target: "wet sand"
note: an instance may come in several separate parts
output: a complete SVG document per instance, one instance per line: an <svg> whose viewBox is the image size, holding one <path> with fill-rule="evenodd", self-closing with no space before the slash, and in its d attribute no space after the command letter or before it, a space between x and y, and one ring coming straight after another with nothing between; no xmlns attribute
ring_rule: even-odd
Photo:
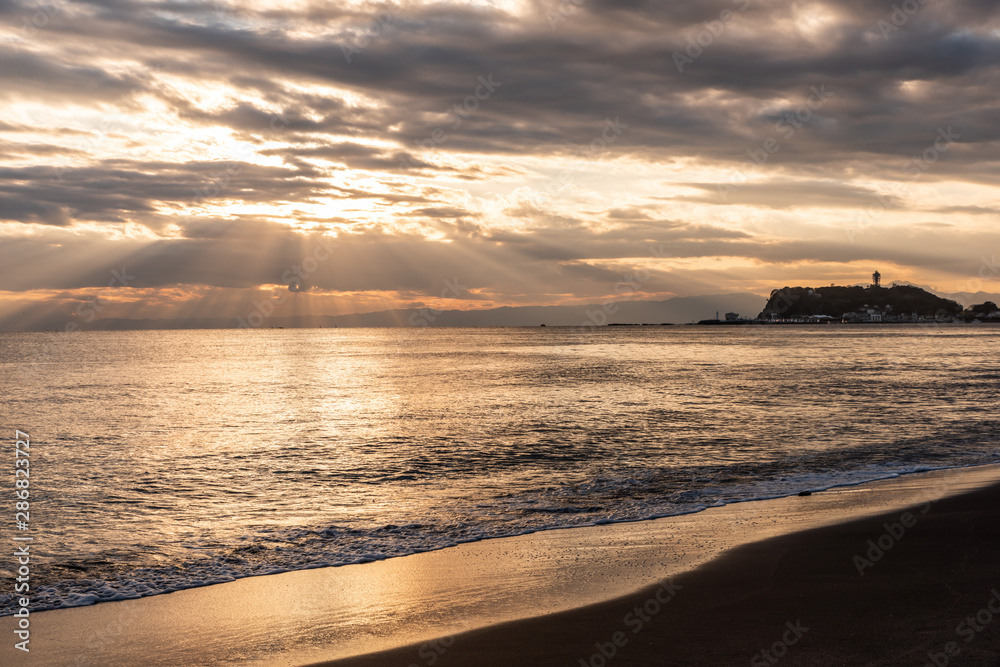
<svg viewBox="0 0 1000 667"><path fill-rule="evenodd" d="M679 664L749 664L754 651L772 646L798 619L810 628L780 662L794 664L869 664L844 657L825 663L805 652L829 632L852 655L875 655L893 628L945 645L963 613L974 613L987 602L991 586L1000 585L996 524L986 525L994 510L974 511L970 500L937 500L1000 482L1000 465L920 474L801 497L735 504L681 517L553 531L480 542L381 562L252 578L148 598L32 614L32 653L15 652L11 641L0 644L0 663L7 665L213 665L226 664L301 665L388 650L394 653L349 660L353 665L572 664ZM877 565L860 578L851 558L884 532L880 520L813 532L798 532L889 512L929 502L932 506ZM635 635L624 617L637 601L655 600L656 582L673 577L683 585ZM964 659L997 645L996 636L983 633L961 654ZM628 639L609 660L595 651L613 641L618 631ZM983 590L978 562L987 560L999 579ZM0 619L0 634L12 637L13 618ZM928 560L912 563L901 558L908 553L926 554ZM902 661L877 664L913 664L918 651ZM902 566L911 579L892 579ZM976 607L965 612L963 605L980 597ZM911 607L893 608L899 600L911 601ZM833 612L846 618L830 624ZM957 502L966 510L947 510Z"/></svg>
<svg viewBox="0 0 1000 667"><path fill-rule="evenodd" d="M384 667L396 665L576 665L598 667L606 665L900 665L1000 665L1000 484L981 491L867 519L774 538L735 549L711 563L630 596L568 612L503 624L438 641L359 658L327 663L330 667Z"/></svg>

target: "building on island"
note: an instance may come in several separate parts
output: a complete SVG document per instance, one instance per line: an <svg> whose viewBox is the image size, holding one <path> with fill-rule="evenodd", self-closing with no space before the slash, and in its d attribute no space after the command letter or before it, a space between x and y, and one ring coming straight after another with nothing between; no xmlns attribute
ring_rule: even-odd
<svg viewBox="0 0 1000 667"><path fill-rule="evenodd" d="M872 283L871 287L876 289L881 287L880 282L881 278L881 274L876 270L872 275Z"/></svg>

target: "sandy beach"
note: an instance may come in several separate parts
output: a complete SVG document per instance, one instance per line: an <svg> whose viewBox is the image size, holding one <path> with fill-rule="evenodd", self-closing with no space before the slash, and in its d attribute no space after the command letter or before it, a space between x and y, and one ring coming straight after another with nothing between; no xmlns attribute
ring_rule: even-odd
<svg viewBox="0 0 1000 667"><path fill-rule="evenodd" d="M426 644L359 658L326 663L327 667L373 667L377 665L612 665L777 665L1000 665L1000 486L987 489L878 516L766 540L741 547L697 569L622 598L563 613L509 623Z"/></svg>
<svg viewBox="0 0 1000 667"><path fill-rule="evenodd" d="M4 665L212 665L225 664L300 665L340 659L344 665L582 664L601 665L601 645L617 664L744 664L792 632L785 624L802 622L809 630L781 662L790 664L909 664L949 641L961 642L961 664L988 664L996 635L991 625L967 646L954 627L990 601L998 540L995 488L951 500L941 500L1000 482L1000 465L919 474L800 497L732 504L689 515L639 522L550 531L475 543L381 562L257 577L154 597L32 614L32 653L15 652L10 642L0 647ZM913 507L915 522L862 577L853 558L866 555L869 540L886 542L884 523L902 522L903 509ZM661 607L646 622L639 614L625 619L637 605L643 610ZM0 631L11 634L14 619L3 618ZM672 578L681 587L660 590L660 583Z"/></svg>

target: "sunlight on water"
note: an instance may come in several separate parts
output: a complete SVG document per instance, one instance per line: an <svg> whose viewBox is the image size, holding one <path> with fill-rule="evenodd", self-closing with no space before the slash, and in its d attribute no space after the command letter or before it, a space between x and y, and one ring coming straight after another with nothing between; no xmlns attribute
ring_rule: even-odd
<svg viewBox="0 0 1000 667"><path fill-rule="evenodd" d="M145 595L256 574L389 557L466 541L551 527L640 518L689 511L729 500L778 495L930 467L977 464L997 460L997 328L959 327L700 328L498 329L261 330L0 334L0 364L6 429L28 428L36 447L32 464L33 524L44 559L42 601L50 607Z"/></svg>

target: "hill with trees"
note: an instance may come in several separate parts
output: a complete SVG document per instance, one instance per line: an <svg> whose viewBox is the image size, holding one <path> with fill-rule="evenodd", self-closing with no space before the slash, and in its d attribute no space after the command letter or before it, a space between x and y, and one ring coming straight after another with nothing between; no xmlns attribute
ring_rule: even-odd
<svg viewBox="0 0 1000 667"><path fill-rule="evenodd" d="M791 319L822 315L838 318L850 313L864 313L871 309L895 318L914 316L922 318L949 318L959 315L964 309L956 301L945 299L920 288L910 285L895 285L891 287L833 286L813 288L809 287L786 287L772 291L763 311L759 314L758 319Z"/></svg>

